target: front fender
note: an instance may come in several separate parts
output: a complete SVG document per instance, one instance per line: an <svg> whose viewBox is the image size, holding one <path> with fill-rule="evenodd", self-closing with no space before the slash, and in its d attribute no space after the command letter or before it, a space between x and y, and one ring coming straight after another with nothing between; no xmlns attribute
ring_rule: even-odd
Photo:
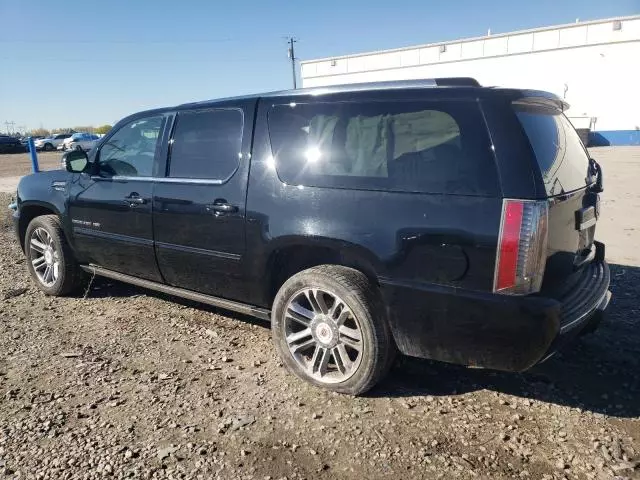
<svg viewBox="0 0 640 480"><path fill-rule="evenodd" d="M70 173L62 170L55 170L36 173L22 177L18 184L17 193L18 210L31 205L37 205L43 207L49 208L55 213L62 216L66 210L66 194L71 175Z"/></svg>
<svg viewBox="0 0 640 480"><path fill-rule="evenodd" d="M70 228L66 213L67 197L68 186L71 174L61 170L56 170L37 173L23 177L20 181L17 189L16 210L14 216L20 243L22 246L24 234L29 222L36 216L47 214L54 214L60 217L66 237L71 240Z"/></svg>

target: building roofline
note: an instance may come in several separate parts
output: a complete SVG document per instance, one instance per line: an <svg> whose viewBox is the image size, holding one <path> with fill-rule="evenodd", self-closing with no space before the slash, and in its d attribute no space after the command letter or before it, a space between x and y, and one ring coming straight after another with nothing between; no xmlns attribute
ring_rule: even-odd
<svg viewBox="0 0 640 480"><path fill-rule="evenodd" d="M603 19L571 23L514 31L510 32L473 37L461 38L452 40L388 49L336 56L332 56L314 59L300 61L300 65L318 63L327 61L347 59L378 54L393 53L437 46L491 39L523 34L542 32L572 27L593 25L615 21L624 21L640 19L640 15L633 15L629 16L614 17Z"/></svg>

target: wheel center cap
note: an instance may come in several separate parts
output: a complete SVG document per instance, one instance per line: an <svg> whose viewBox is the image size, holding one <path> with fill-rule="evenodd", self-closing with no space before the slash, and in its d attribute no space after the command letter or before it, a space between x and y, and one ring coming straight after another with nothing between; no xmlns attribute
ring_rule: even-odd
<svg viewBox="0 0 640 480"><path fill-rule="evenodd" d="M53 254L51 250L50 249L46 249L44 253L44 258L46 263L50 265L52 262L53 264Z"/></svg>
<svg viewBox="0 0 640 480"><path fill-rule="evenodd" d="M333 332L330 326L326 322L322 322L316 325L315 332L316 336L319 341L325 344L330 344L333 338Z"/></svg>

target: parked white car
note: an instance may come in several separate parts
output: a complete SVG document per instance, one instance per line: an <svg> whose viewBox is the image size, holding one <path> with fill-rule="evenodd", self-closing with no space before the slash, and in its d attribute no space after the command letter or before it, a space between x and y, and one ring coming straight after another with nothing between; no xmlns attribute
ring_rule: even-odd
<svg viewBox="0 0 640 480"><path fill-rule="evenodd" d="M64 140L62 144L57 149L64 150L80 150L87 151L93 148L96 144L99 139L98 135L83 132L79 133L75 133L68 138Z"/></svg>
<svg viewBox="0 0 640 480"><path fill-rule="evenodd" d="M45 138L39 139L34 142L36 149L41 150L50 151L56 149L66 139L67 139L73 135L70 133L65 133L61 134L54 134L49 136Z"/></svg>

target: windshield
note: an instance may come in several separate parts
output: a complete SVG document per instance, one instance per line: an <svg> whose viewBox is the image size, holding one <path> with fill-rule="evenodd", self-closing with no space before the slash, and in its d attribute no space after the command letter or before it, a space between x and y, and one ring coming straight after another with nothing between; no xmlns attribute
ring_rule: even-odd
<svg viewBox="0 0 640 480"><path fill-rule="evenodd" d="M589 183L589 157L577 133L569 121L562 112L553 108L521 104L515 103L514 108L517 116L528 138L541 171L547 194L551 196L565 193L583 188Z"/></svg>

